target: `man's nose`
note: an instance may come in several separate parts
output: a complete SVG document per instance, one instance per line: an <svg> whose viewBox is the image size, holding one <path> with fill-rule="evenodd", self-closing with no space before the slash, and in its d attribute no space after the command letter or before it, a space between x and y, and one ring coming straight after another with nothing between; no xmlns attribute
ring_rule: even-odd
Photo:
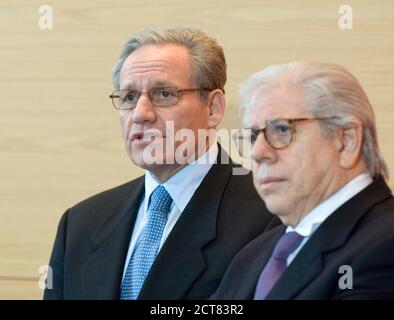
<svg viewBox="0 0 394 320"><path fill-rule="evenodd" d="M255 161L259 163L262 162L267 162L271 163L276 161L277 157L277 155L276 150L272 148L268 142L266 140L263 132L260 132L256 139L256 140L252 147L251 152L251 158Z"/></svg>
<svg viewBox="0 0 394 320"><path fill-rule="evenodd" d="M156 118L156 114L155 107L150 100L149 96L146 94L141 94L133 111L132 116L132 122L141 124L147 122L151 123L155 122Z"/></svg>

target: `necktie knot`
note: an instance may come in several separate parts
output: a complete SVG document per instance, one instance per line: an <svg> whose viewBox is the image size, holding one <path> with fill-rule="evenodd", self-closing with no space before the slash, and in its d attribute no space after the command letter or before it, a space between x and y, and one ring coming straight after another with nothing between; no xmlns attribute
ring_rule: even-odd
<svg viewBox="0 0 394 320"><path fill-rule="evenodd" d="M272 256L275 258L279 259L286 260L291 253L299 246L302 241L304 237L299 234L296 232L289 232L282 235L282 236L276 245L273 252Z"/></svg>
<svg viewBox="0 0 394 320"><path fill-rule="evenodd" d="M153 192L151 196L150 210L153 214L162 213L166 215L169 213L172 202L173 201L170 195L166 189L161 185L159 185Z"/></svg>

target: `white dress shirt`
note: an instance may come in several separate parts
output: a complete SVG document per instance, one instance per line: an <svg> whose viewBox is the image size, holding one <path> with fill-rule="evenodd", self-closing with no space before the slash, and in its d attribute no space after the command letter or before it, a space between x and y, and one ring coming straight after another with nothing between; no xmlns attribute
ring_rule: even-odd
<svg viewBox="0 0 394 320"><path fill-rule="evenodd" d="M285 233L294 231L305 237L296 250L287 257L287 266L291 263L302 248L311 236L326 219L337 209L342 205L364 189L373 181L371 177L368 173L363 173L353 179L338 191L326 200L317 206L302 219L295 228L288 226Z"/></svg>
<svg viewBox="0 0 394 320"><path fill-rule="evenodd" d="M160 250L174 226L197 189L212 166L216 161L218 153L218 146L215 141L207 151L196 160L182 169L169 179L162 184L173 200L168 217L168 219L164 229L159 248ZM149 200L152 193L160 184L149 171L145 171L145 192L138 211L129 246L127 256L124 267L123 279L126 272L131 256L148 220L148 210Z"/></svg>

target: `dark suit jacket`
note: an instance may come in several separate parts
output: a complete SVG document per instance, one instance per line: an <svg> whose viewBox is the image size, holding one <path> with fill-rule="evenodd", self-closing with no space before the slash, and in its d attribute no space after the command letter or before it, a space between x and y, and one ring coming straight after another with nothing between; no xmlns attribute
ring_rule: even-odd
<svg viewBox="0 0 394 320"><path fill-rule="evenodd" d="M160 251L147 277L140 294L139 299L204 299L213 294L217 288L230 261L241 248L262 232L270 224L277 225L276 220L267 210L253 187L251 174L240 176L231 175L234 164L214 164L193 196ZM60 222L50 262L53 272L53 289L44 291L44 299L119 299L121 280L130 239L144 190L144 177L140 178L94 196L78 204L66 211Z"/></svg>
<svg viewBox="0 0 394 320"><path fill-rule="evenodd" d="M381 177L377 177L374 182L339 208L318 228L298 254L269 293L266 299L375 299L394 298L394 199L389 188ZM237 254L225 275L222 283L211 299L253 299L258 279L272 252L275 245L285 230L286 226L280 226L258 237ZM341 277L351 275L348 271L339 274L339 269L343 264L351 267L353 271L353 289L341 290L338 284ZM349 284L346 278L345 284Z"/></svg>

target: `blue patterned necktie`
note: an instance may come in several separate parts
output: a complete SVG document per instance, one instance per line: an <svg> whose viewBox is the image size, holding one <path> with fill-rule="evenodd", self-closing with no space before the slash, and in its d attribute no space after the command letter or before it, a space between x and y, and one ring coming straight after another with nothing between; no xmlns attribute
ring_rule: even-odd
<svg viewBox="0 0 394 320"><path fill-rule="evenodd" d="M151 200L148 211L148 220L134 251L129 263L123 280L120 299L123 300L136 300L151 267L158 252L164 228L166 224L172 201L171 197L165 188L160 184L154 191L151 196Z"/></svg>
<svg viewBox="0 0 394 320"><path fill-rule="evenodd" d="M296 249L301 243L304 237L296 232L287 232L289 233L284 233L276 245L270 258L260 275L256 289L255 293L254 300L264 300L275 284L287 268L287 259L290 254L296 250Z"/></svg>

